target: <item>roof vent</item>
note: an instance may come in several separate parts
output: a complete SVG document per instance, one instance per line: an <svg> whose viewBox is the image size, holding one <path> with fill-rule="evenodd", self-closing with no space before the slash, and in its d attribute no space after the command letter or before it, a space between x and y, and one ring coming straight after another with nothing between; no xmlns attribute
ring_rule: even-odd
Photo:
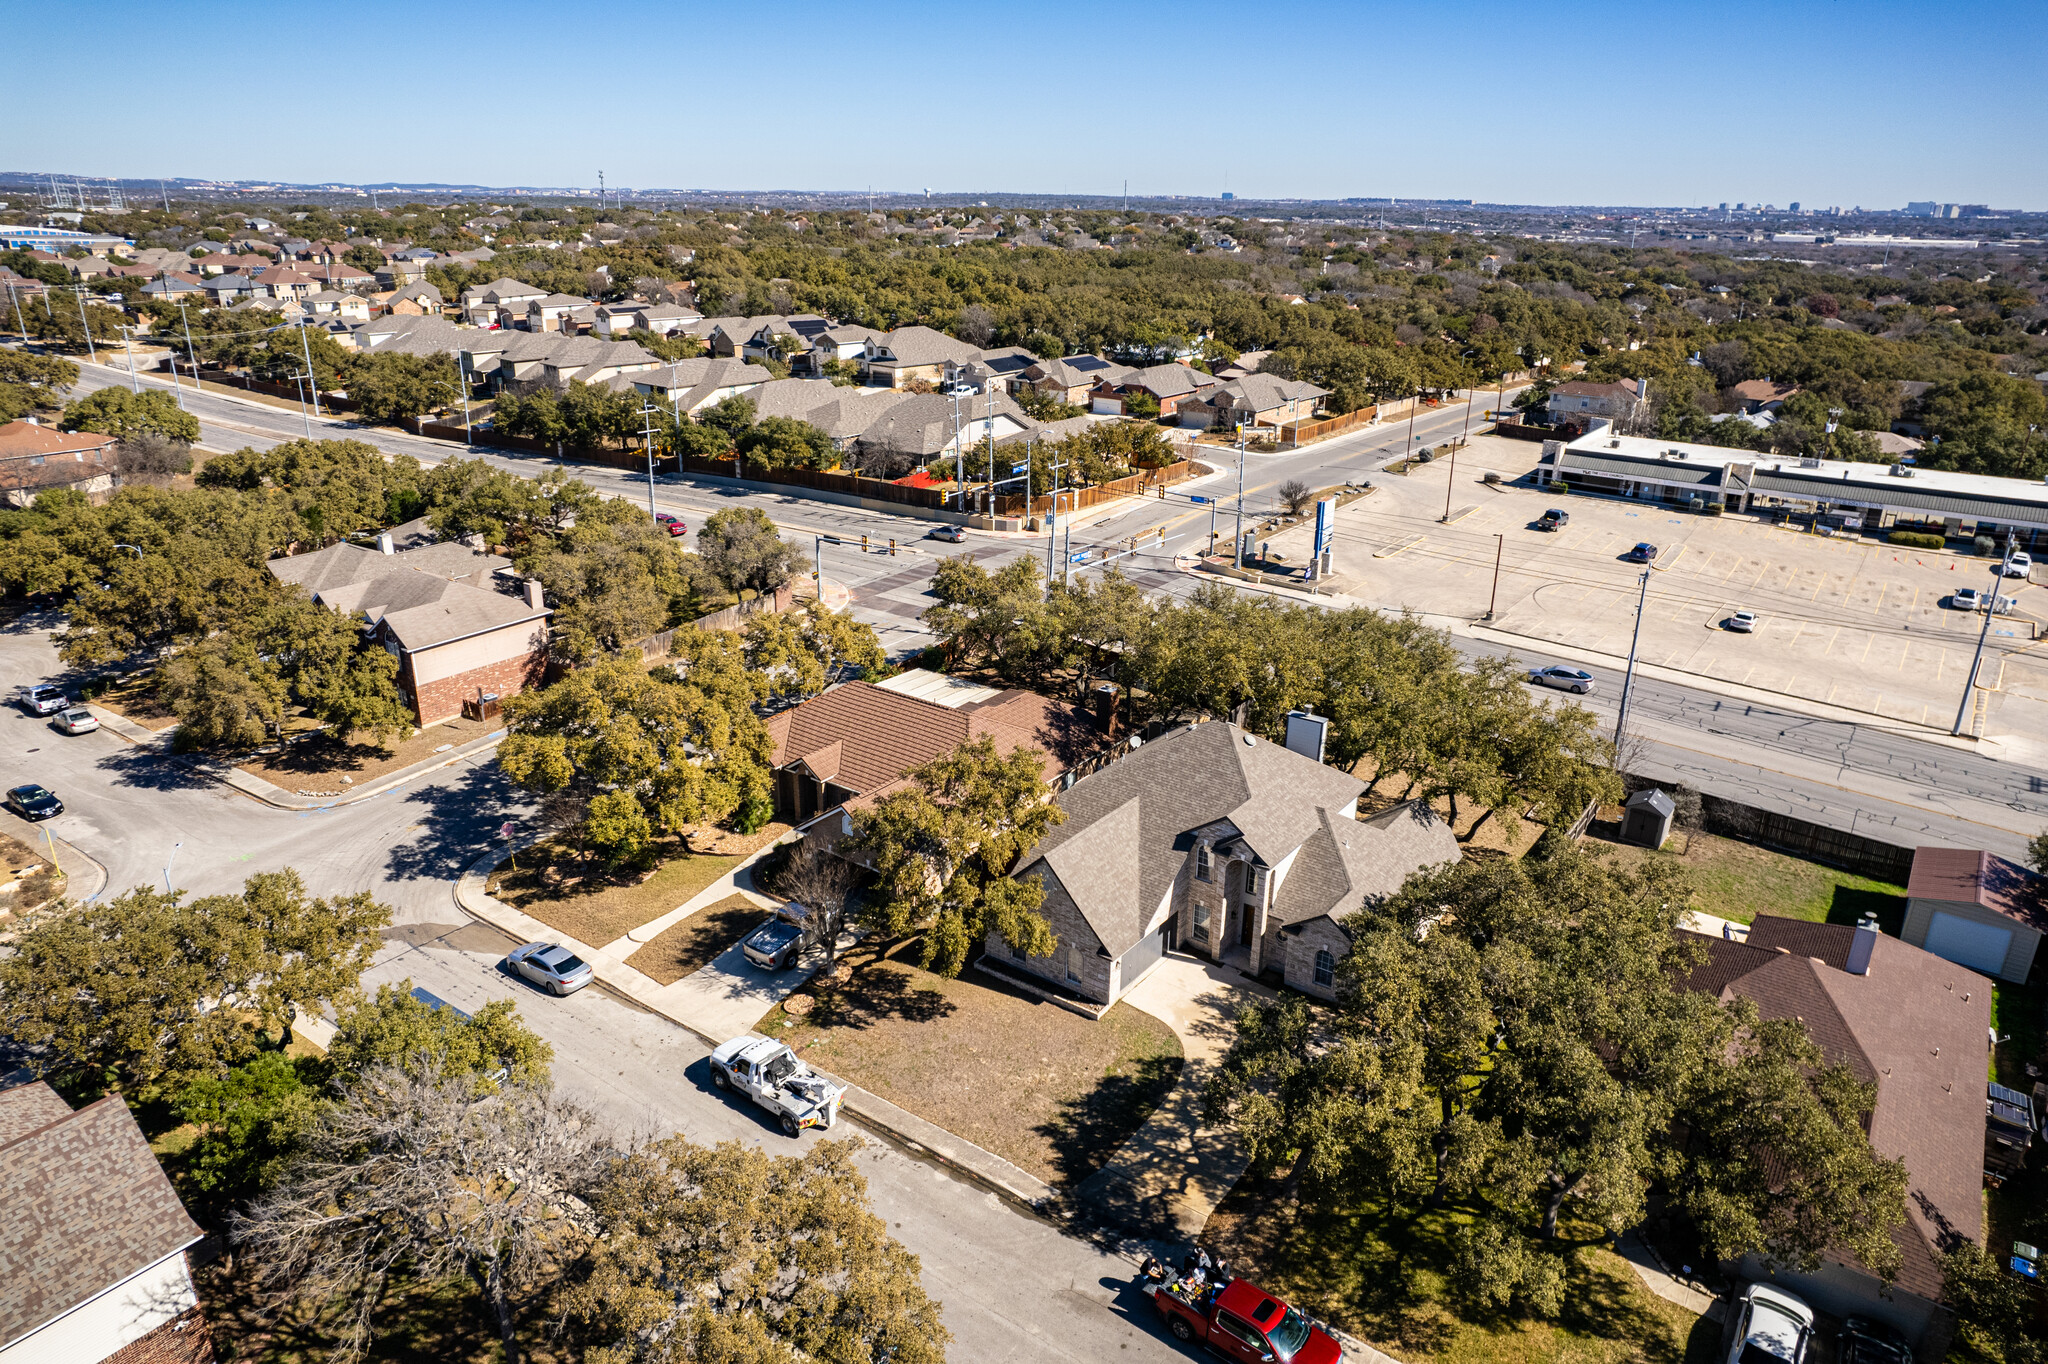
<svg viewBox="0 0 2048 1364"><path fill-rule="evenodd" d="M1255 741L1251 734L1244 734L1243 741L1246 746L1253 746Z"/></svg>
<svg viewBox="0 0 2048 1364"><path fill-rule="evenodd" d="M1608 444L1610 449L1619 449L1621 446L1621 441L1618 439L1611 439Z"/></svg>
<svg viewBox="0 0 2048 1364"><path fill-rule="evenodd" d="M1805 457L1799 460L1799 467L1803 469L1811 469L1821 467L1823 461L1819 458Z"/></svg>

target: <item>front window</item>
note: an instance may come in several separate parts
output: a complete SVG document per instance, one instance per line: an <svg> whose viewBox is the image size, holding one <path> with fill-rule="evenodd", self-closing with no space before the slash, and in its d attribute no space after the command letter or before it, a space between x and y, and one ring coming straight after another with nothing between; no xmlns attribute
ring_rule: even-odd
<svg viewBox="0 0 2048 1364"><path fill-rule="evenodd" d="M1333 983L1335 959L1332 953L1326 949L1318 949L1314 961L1314 977L1317 985L1329 988Z"/></svg>
<svg viewBox="0 0 2048 1364"><path fill-rule="evenodd" d="M1205 843L1198 845L1195 870L1197 879L1206 882L1210 880L1212 871L1210 847Z"/></svg>
<svg viewBox="0 0 2048 1364"><path fill-rule="evenodd" d="M1265 868L1253 866L1248 869L1247 882L1247 893L1253 897L1261 897L1265 894L1267 872Z"/></svg>
<svg viewBox="0 0 2048 1364"><path fill-rule="evenodd" d="M1282 1361L1289 1360L1308 1340L1311 1329L1309 1322L1297 1308L1289 1307L1280 1321L1272 1327L1269 1333L1270 1346L1278 1359Z"/></svg>
<svg viewBox="0 0 2048 1364"><path fill-rule="evenodd" d="M1193 908L1193 936L1198 941L1206 942L1209 938L1211 911L1209 906L1198 904Z"/></svg>
<svg viewBox="0 0 2048 1364"><path fill-rule="evenodd" d="M1070 946L1065 953L1066 967L1066 976L1069 981L1078 983L1081 978L1078 968L1078 960L1074 949Z"/></svg>

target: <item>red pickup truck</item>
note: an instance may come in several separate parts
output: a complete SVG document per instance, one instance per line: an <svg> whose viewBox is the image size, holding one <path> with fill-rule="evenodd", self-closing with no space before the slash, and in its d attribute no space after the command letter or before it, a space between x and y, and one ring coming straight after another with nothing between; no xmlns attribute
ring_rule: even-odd
<svg viewBox="0 0 2048 1364"><path fill-rule="evenodd" d="M1244 1364L1334 1364L1342 1358L1342 1348L1334 1338L1299 1311L1244 1279L1237 1277L1221 1288L1192 1289L1175 1280L1144 1285L1171 1332L1181 1343L1204 1343L1226 1358Z"/></svg>

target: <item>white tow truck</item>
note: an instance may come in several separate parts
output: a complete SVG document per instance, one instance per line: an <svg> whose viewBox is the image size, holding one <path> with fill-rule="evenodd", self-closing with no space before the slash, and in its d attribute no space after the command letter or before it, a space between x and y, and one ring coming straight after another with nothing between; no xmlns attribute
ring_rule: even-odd
<svg viewBox="0 0 2048 1364"><path fill-rule="evenodd" d="M775 1040L750 1034L722 1043L710 1056L711 1082L721 1090L737 1090L778 1115L783 1131L792 1138L810 1126L829 1130L835 1123L846 1086L836 1084L811 1070L789 1047Z"/></svg>

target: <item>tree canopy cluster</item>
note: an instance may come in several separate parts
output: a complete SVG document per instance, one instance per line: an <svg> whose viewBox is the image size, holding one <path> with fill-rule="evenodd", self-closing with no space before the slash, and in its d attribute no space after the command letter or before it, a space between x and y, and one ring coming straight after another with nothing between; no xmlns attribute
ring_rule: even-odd
<svg viewBox="0 0 2048 1364"><path fill-rule="evenodd" d="M1542 858L1472 860L1415 875L1396 895L1347 919L1354 946L1339 965L1339 1002L1320 1011L1301 999L1248 1007L1206 1096L1211 1119L1235 1126L1260 1168L1282 1172L1297 1194L1459 1210L1453 1274L1472 1302L1555 1317L1563 1308L1566 1274L1579 1252L1637 1225L1654 1190L1688 1214L1715 1260L1752 1252L1811 1271L1830 1249L1845 1248L1887 1282L1901 1262L1890 1232L1904 1220L1905 1166L1875 1155L1862 1128L1876 1091L1825 1059L1796 1018L1761 1022L1753 1005L1681 988L1701 949L1673 933L1691 891L1671 864L1648 861L1632 873L1560 839Z"/></svg>

